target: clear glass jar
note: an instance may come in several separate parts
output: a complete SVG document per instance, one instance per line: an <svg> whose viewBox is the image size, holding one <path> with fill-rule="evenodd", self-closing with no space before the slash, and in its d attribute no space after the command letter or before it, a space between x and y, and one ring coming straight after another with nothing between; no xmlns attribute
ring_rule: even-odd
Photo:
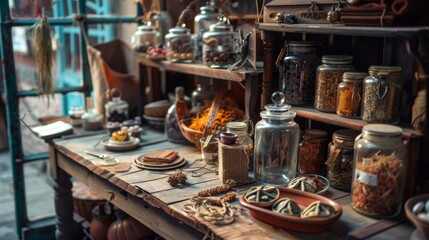
<svg viewBox="0 0 429 240"><path fill-rule="evenodd" d="M293 41L286 44L287 52L280 67L280 89L286 96L286 103L293 105L309 105L313 103L314 93L314 86L317 66L320 64L320 58L316 55L318 43L305 41Z"/></svg>
<svg viewBox="0 0 429 240"><path fill-rule="evenodd" d="M262 111L260 114L262 118L255 126L254 159L255 177L260 183L274 185L285 186L294 178L296 174L298 155L298 149L300 134L300 129L298 124L293 121L297 113L289 111L290 105L284 104L285 96L282 92L275 92L272 96L272 100L274 104L269 104L265 106L266 111Z"/></svg>
<svg viewBox="0 0 429 240"><path fill-rule="evenodd" d="M359 132L354 130L348 129L341 129L334 132L332 139L328 146L328 157L326 162L327 168L327 178L330 182L330 186L344 191L350 191L351 187L353 166L354 143L355 139L359 134Z"/></svg>
<svg viewBox="0 0 429 240"><path fill-rule="evenodd" d="M371 66L369 69L369 76L364 79L362 110L361 118L364 120L371 123L398 123L400 119L400 115L401 97L402 87L401 68L396 66Z"/></svg>
<svg viewBox="0 0 429 240"><path fill-rule="evenodd" d="M238 32L233 31L233 26L230 24L228 24L225 19L224 22L219 22L215 24L210 25L210 31L203 33L203 63L212 68L226 68L230 66L238 60L238 55L239 45L238 47L239 36Z"/></svg>
<svg viewBox="0 0 429 240"><path fill-rule="evenodd" d="M237 136L236 143L244 146L246 150L246 154L248 158L249 162L248 163L248 167L249 171L253 171L253 141L249 136L247 130L247 124L243 122L230 122L226 124L227 132L237 134Z"/></svg>
<svg viewBox="0 0 429 240"><path fill-rule="evenodd" d="M202 58L202 37L204 33L208 31L211 24L214 24L218 22L219 10L220 9L214 6L207 5L200 8L200 13L194 17L194 32L196 35L196 50L197 48L196 56L197 60Z"/></svg>
<svg viewBox="0 0 429 240"><path fill-rule="evenodd" d="M326 160L326 152L328 140L327 139L327 132L322 130L314 129L307 129L304 134L302 143L299 149L299 164L298 168L300 174L317 174L322 175L324 172L324 164Z"/></svg>
<svg viewBox="0 0 429 240"><path fill-rule="evenodd" d="M320 111L329 112L335 112L337 100L336 101L337 93L337 89L342 80L343 73L356 70L352 64L353 57L344 55L326 55L322 57L322 63L317 69L316 78L315 99L314 104L315 108Z"/></svg>
<svg viewBox="0 0 429 240"><path fill-rule="evenodd" d="M111 89L113 90L110 90L110 97L108 98L112 99L105 104L105 109L107 120L110 122L118 122L122 123L124 121L129 119L129 104L125 101L120 98L121 94L120 90L115 89Z"/></svg>
<svg viewBox="0 0 429 240"><path fill-rule="evenodd" d="M152 46L152 47L156 46L161 42L160 37L161 37L159 32L153 27L149 25L140 25L142 26L138 26L137 31L132 35L131 42L133 49L139 52L145 53L148 48L148 47Z"/></svg>
<svg viewBox="0 0 429 240"><path fill-rule="evenodd" d="M400 213L403 200L405 178L407 159L407 151L402 141L402 129L393 125L379 124L368 124L362 130L362 134L356 138L354 149L354 160L352 194L352 205L353 209L360 213L373 217L384 218L392 217Z"/></svg>
<svg viewBox="0 0 429 240"><path fill-rule="evenodd" d="M342 82L338 85L337 94L337 104L336 113L341 116L345 117L352 118L360 117L361 110L362 90L363 79L367 76L367 73L361 72L345 72L342 78Z"/></svg>
<svg viewBox="0 0 429 240"><path fill-rule="evenodd" d="M199 83L201 84L197 84L197 88L192 92L192 102L191 100L192 106L192 111L197 111L205 108L206 107L210 106L215 96L215 93L210 84L206 83Z"/></svg>
<svg viewBox="0 0 429 240"><path fill-rule="evenodd" d="M188 110L186 102L184 96L184 88L180 86L175 88L175 101L169 108L166 115L165 122L165 133L168 140L172 142L181 143L187 143L186 139L183 135L180 129L179 125L179 121L187 114Z"/></svg>
<svg viewBox="0 0 429 240"><path fill-rule="evenodd" d="M192 35L188 28L178 26L170 29L168 34L165 36L167 60L174 62L179 62L192 63L194 59L194 43Z"/></svg>
<svg viewBox="0 0 429 240"><path fill-rule="evenodd" d="M82 107L73 107L69 110L70 122L73 126L81 126L82 124L82 120L81 118L84 113L85 113L85 109Z"/></svg>
<svg viewBox="0 0 429 240"><path fill-rule="evenodd" d="M82 118L82 128L85 130L98 130L103 128L103 116L94 109L88 109L88 111L83 114L81 118Z"/></svg>

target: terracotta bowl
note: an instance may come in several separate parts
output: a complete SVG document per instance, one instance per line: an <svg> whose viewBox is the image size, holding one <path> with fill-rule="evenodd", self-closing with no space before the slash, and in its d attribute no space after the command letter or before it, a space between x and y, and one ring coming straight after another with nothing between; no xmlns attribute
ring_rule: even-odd
<svg viewBox="0 0 429 240"><path fill-rule="evenodd" d="M427 201L429 198L429 194L420 194L422 195L417 195L407 200L405 204L405 212L408 219L414 224L416 228L422 232L426 237L428 240L429 238L429 222L419 219L416 214L415 214L411 211L415 204L421 201Z"/></svg>

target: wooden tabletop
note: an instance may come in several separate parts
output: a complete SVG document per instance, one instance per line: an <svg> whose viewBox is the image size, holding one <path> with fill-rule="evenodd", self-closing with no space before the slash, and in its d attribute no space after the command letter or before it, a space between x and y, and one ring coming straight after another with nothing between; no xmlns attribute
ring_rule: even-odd
<svg viewBox="0 0 429 240"><path fill-rule="evenodd" d="M400 231L401 235L409 238L414 230L413 226L400 217L399 220L381 221L364 216L354 211L351 207L349 193L329 188L324 196L334 200L342 206L343 213L340 219L331 225L327 231L317 234L308 234L277 228L253 218L245 211L237 217L233 224L221 226L214 225L199 218L194 218L182 210L184 205L191 202L190 199L200 191L212 187L222 185L216 172L217 167L205 164L201 159L200 151L191 145L182 145L164 141L164 134L145 127L140 146L135 150L120 152L106 151L103 146L97 143L105 135L101 134L54 140L50 152L50 156L55 155L55 160L51 162L91 188L105 198L162 236L167 239L201 239L206 234L223 239L267 239L315 239L343 239L347 237L354 239L358 239L371 237L386 238L391 232ZM187 164L181 170L187 174L187 184L180 188L171 187L167 182L168 176L175 171L152 171L140 169L133 164L134 159L145 152L152 151L157 149L174 149L187 160ZM131 168L128 172L117 173L99 165L101 160L85 153L85 151L104 153L115 156L120 162L130 164ZM237 187L240 194L250 187L253 183ZM237 199L232 204L244 209ZM385 231L387 235L383 235Z"/></svg>

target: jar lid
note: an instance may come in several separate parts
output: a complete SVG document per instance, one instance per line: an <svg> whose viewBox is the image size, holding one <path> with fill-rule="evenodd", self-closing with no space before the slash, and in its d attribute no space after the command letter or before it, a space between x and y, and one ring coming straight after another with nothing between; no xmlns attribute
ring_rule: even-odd
<svg viewBox="0 0 429 240"><path fill-rule="evenodd" d="M219 11L220 10L216 7L207 5L208 6L204 6L200 7L200 11L203 16L206 13L204 12L214 13Z"/></svg>
<svg viewBox="0 0 429 240"><path fill-rule="evenodd" d="M71 109L69 111L69 115L78 116L80 116L84 114L85 113L85 109L82 107L71 107Z"/></svg>
<svg viewBox="0 0 429 240"><path fill-rule="evenodd" d="M308 140L311 139L319 139L326 138L327 136L327 132L323 130L315 129L306 129L304 135L304 139Z"/></svg>
<svg viewBox="0 0 429 240"><path fill-rule="evenodd" d="M285 101L285 97L284 93L277 91L272 94L271 99L273 102L273 104L269 104L265 105L266 112L265 110L260 113L261 117L266 118L280 120L287 119L291 119L295 117L297 113L293 112L288 112L288 110L292 107L289 105L284 103Z"/></svg>
<svg viewBox="0 0 429 240"><path fill-rule="evenodd" d="M241 131L246 130L247 126L246 123L242 122L228 122L226 126L227 128L227 129L235 131Z"/></svg>
<svg viewBox="0 0 429 240"><path fill-rule="evenodd" d="M366 136L373 137L394 138L401 137L402 135L402 129L399 127L393 125L383 124L368 124L363 127L362 132L364 137Z"/></svg>
<svg viewBox="0 0 429 240"><path fill-rule="evenodd" d="M288 51L293 52L303 53L316 51L318 44L317 42L309 41L292 41L288 43L287 42L288 50Z"/></svg>
<svg viewBox="0 0 429 240"><path fill-rule="evenodd" d="M174 34L186 34L190 33L190 30L189 29L184 27L177 26L173 28L171 28L169 29L169 33Z"/></svg>
<svg viewBox="0 0 429 240"><path fill-rule="evenodd" d="M345 72L342 77L344 81L363 81L363 79L369 75L365 72Z"/></svg>
<svg viewBox="0 0 429 240"><path fill-rule="evenodd" d="M155 28L151 26L147 25L141 25L136 28L140 31L147 32L151 32L155 31Z"/></svg>
<svg viewBox="0 0 429 240"><path fill-rule="evenodd" d="M401 67L399 66L370 66L368 72L372 75L384 74L399 73L401 72Z"/></svg>
<svg viewBox="0 0 429 240"><path fill-rule="evenodd" d="M98 113L95 109L90 109L85 113L83 114L81 118L83 119L92 120L97 119L101 117L102 117L102 115Z"/></svg>
<svg viewBox="0 0 429 240"><path fill-rule="evenodd" d="M218 22L220 23L211 24L209 28L210 32L222 32L231 31L232 33L233 29L233 26L230 24L224 23Z"/></svg>
<svg viewBox="0 0 429 240"><path fill-rule="evenodd" d="M348 142L351 144L345 144L346 146L353 147L355 139L360 133L359 131L348 129L342 129L338 130L333 133L333 137L332 137L334 141L336 140L345 141L343 142Z"/></svg>
<svg viewBox="0 0 429 240"><path fill-rule="evenodd" d="M344 55L326 55L322 56L322 63L333 64L348 64L352 63L353 59L353 57L352 56Z"/></svg>

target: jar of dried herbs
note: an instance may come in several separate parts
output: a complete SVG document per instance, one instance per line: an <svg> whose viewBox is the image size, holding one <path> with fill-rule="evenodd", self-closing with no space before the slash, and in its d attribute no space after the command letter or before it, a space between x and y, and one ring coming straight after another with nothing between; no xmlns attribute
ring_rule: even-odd
<svg viewBox="0 0 429 240"><path fill-rule="evenodd" d="M356 142L354 146L354 163L352 193L352 205L353 209L360 213L373 217L386 218L395 216L400 212L403 199L407 153L406 149L402 142L402 129L396 126L383 124L370 124L363 127L361 135L356 138Z"/></svg>
<svg viewBox="0 0 429 240"><path fill-rule="evenodd" d="M362 107L362 112L361 116L363 120L373 123L398 123L400 118L401 95L402 89L401 67L395 66L371 66L369 69L369 76L364 79L364 83Z"/></svg>
<svg viewBox="0 0 429 240"><path fill-rule="evenodd" d="M367 73L361 72L345 72L342 78L342 82L338 85L337 96L337 104L336 113L341 116L351 118L360 117L360 111L362 96L362 88L363 80L367 75Z"/></svg>
<svg viewBox="0 0 429 240"><path fill-rule="evenodd" d="M320 58L316 55L318 43L317 42L301 41L292 41L285 44L286 55L279 67L280 79L280 90L286 95L286 104L297 105L309 105L313 102L314 94L314 86L317 66L320 64Z"/></svg>
<svg viewBox="0 0 429 240"><path fill-rule="evenodd" d="M314 129L307 129L304 134L302 143L299 149L299 170L300 174L317 174L322 175L324 172L324 164L326 160L327 138L327 132L322 130Z"/></svg>
<svg viewBox="0 0 429 240"><path fill-rule="evenodd" d="M334 132L332 139L328 146L328 157L325 163L327 166L327 177L329 181L331 186L338 189L346 191L350 191L351 187L352 177L353 164L354 144L355 139L359 134L359 132L354 130L348 129L341 129Z"/></svg>
<svg viewBox="0 0 429 240"><path fill-rule="evenodd" d="M322 57L322 64L317 68L316 77L315 99L314 104L315 108L320 111L329 112L335 112L337 100L336 99L337 93L337 89L342 80L343 73L352 71L356 70L352 64L353 58L354 57L345 55L326 55Z"/></svg>
<svg viewBox="0 0 429 240"><path fill-rule="evenodd" d="M247 124L244 122L230 122L226 124L227 130L227 132L237 134L237 138L236 143L240 144L240 145L244 146L245 150L245 153L248 160L248 170L253 172L253 141L250 137L247 130Z"/></svg>

